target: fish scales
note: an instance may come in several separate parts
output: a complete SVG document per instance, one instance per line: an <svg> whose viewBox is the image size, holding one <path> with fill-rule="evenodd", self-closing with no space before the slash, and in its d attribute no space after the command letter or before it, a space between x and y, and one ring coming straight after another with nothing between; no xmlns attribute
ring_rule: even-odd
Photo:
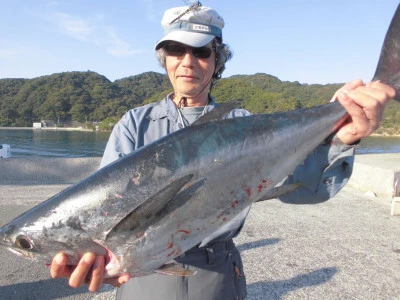
<svg viewBox="0 0 400 300"><path fill-rule="evenodd" d="M1 229L2 243L11 246L19 236L28 237L32 242L32 249L24 249L39 260L49 264L56 253L63 251L69 255L71 265L75 263L82 253L89 251L108 256L113 265L108 266L108 277L127 272L135 276L147 274L157 269L170 260L196 245L224 224L230 221L245 208L264 197L272 188L295 168L335 127L345 112L340 106L330 105L321 107L272 115L257 115L241 118L218 120L180 130L157 141L98 171L86 179L39 205ZM156 209L144 209L133 217L132 210L148 205ZM303 142L308 136L313 136L313 141ZM293 131L300 131L293 138ZM324 121L317 121L323 115Z"/></svg>

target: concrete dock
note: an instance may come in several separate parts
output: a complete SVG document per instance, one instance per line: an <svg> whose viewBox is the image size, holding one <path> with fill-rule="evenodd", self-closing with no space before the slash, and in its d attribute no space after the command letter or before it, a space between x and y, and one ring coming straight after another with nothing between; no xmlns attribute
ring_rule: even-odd
<svg viewBox="0 0 400 300"><path fill-rule="evenodd" d="M254 204L242 232L235 240L243 256L248 287L248 299L400 299L400 216L391 216L392 195L397 193L393 184L400 178L400 154L387 154L357 155L352 177L348 185L335 197L324 203L312 205L292 205L273 200ZM99 158L10 158L0 160L0 227L26 210L62 190L96 170L100 162ZM1 248L0 253L0 299L113 299L115 292L112 287L106 286L97 294L88 293L86 288L71 289L65 279L52 280L46 267L18 257Z"/></svg>

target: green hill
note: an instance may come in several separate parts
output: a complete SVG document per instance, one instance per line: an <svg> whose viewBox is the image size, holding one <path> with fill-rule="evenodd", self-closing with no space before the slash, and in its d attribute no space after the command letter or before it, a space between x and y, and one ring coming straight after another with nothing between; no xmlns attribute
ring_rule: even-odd
<svg viewBox="0 0 400 300"><path fill-rule="evenodd" d="M72 126L118 119L131 108L162 99L172 88L166 75L154 72L148 72L111 82L105 77L97 73L89 72L67 72L54 74L31 79L0 79L0 127L11 126L11 127L32 126L32 122L38 122L42 120L61 126ZM238 98L243 99L243 107L254 113L270 113L313 106L328 102L334 93L343 84L301 84L297 82L280 81L277 77L266 74L259 73L252 75L237 75L219 80L213 88L212 93L220 103ZM385 113L385 118L382 123L381 132L400 133L400 106L396 103L391 103Z"/></svg>

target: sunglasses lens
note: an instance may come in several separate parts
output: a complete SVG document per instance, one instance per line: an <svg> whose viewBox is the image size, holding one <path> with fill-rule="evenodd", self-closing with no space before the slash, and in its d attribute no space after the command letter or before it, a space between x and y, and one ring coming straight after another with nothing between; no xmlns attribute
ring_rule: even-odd
<svg viewBox="0 0 400 300"><path fill-rule="evenodd" d="M179 57L184 55L189 49L196 58L201 58L205 59L210 57L212 51L213 50L207 47L194 48L188 47L188 48L184 46L175 44L167 44L164 48L168 56L174 56Z"/></svg>
<svg viewBox="0 0 400 300"><path fill-rule="evenodd" d="M165 47L165 52L166 50L167 55L172 56L178 56L176 57L182 56L186 53L186 49L184 46L172 44L168 45L168 43Z"/></svg>
<svg viewBox="0 0 400 300"><path fill-rule="evenodd" d="M201 47L199 48L193 48L192 51L193 55L198 58L209 58L211 54L212 49L205 47Z"/></svg>

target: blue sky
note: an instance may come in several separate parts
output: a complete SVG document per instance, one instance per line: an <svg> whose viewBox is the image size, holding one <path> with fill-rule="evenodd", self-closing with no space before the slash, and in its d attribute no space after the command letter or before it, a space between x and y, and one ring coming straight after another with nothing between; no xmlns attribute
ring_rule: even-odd
<svg viewBox="0 0 400 300"><path fill-rule="evenodd" d="M376 1L368 0L280 0L270 1L262 0L242 1L204 0L201 4L215 8L225 18L224 42L230 45L235 55L228 65L223 77L240 74L268 73L284 80L305 83L332 83L345 82L358 78L369 80L373 75L385 33L399 1L391 0ZM111 81L149 71L164 72L158 65L154 55L154 46L163 34L160 22L164 12L167 8L189 4L191 0L128 0L124 1L84 0L55 1L29 0L8 1L3 0L0 12L0 78L31 78L67 71L93 71L105 76Z"/></svg>

